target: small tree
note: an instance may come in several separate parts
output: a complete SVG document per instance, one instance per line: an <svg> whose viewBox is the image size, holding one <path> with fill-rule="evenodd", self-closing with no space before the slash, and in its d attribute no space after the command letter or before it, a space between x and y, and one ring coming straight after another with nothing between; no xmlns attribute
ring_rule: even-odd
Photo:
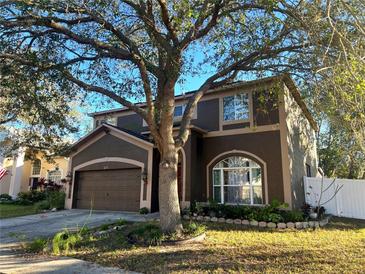
<svg viewBox="0 0 365 274"><path fill-rule="evenodd" d="M0 58L24 69L31 68L62 86L72 83L87 93L94 92L102 95L132 110L141 116L147 123L154 141L161 155L159 185L160 223L165 232L181 231L180 211L177 187L177 173L178 151L188 139L188 127L198 102L207 90L229 82L243 75L270 75L289 71L301 78L309 77L314 70L322 66L321 56L328 52L332 60L336 59L340 45L331 43L331 21L323 20L327 15L325 6L313 1L286 1L188 0L184 1L146 0L103 1L99 0L80 0L58 1L25 0L21 1L4 1L0 3L0 44L3 48ZM199 74L207 70L211 72L187 103L178 134L175 138L173 132L176 85L188 75ZM343 14L333 13L337 22L347 21ZM140 100L147 102L143 106L133 103ZM342 28L351 28L345 24L341 24ZM68 90L60 89L62 95Z"/></svg>

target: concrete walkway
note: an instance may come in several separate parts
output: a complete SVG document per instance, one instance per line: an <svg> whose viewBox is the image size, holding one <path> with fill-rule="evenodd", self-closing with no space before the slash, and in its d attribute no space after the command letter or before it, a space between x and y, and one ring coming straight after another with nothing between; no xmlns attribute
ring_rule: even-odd
<svg viewBox="0 0 365 274"><path fill-rule="evenodd" d="M68 257L59 257L31 256L24 254L22 254L14 250L15 246L11 245L3 246L0 251L0 273L39 273L69 274L89 274L112 273L120 274L137 273L113 267L104 267L97 264L81 260Z"/></svg>
<svg viewBox="0 0 365 274"><path fill-rule="evenodd" d="M66 257L31 256L23 253L19 248L20 242L30 241L36 238L46 238L51 237L58 232L64 229L72 231L76 230L84 225L90 228L96 227L106 223L110 223L122 219L135 222L142 222L158 218L158 214L154 214L142 215L134 213L103 211L94 211L74 209L55 212L49 212L41 214L5 219L0 220L0 273L71 273L83 273L87 274L106 273L135 273L112 267L105 267L89 262L72 258Z"/></svg>
<svg viewBox="0 0 365 274"><path fill-rule="evenodd" d="M141 215L137 213L116 212L110 211L95 211L91 212L87 210L71 209L73 210L65 210L57 212L49 212L41 214L31 215L20 217L5 219L0 219L0 249L2 244L17 243L24 241L28 241L38 237L46 238L51 237L58 232L64 229L75 230L85 225L90 228L99 226L103 224L113 222L122 219L127 221L140 222L158 218L158 214L152 213L154 214Z"/></svg>

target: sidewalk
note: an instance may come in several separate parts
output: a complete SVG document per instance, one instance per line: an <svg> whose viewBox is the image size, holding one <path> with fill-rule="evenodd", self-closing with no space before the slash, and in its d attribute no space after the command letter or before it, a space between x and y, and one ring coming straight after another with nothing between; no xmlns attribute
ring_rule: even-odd
<svg viewBox="0 0 365 274"><path fill-rule="evenodd" d="M113 267L104 267L94 263L68 257L52 257L37 255L22 254L17 248L18 246L12 244L7 245L3 245L0 251L0 273L23 273L21 274L30 273L44 273L67 274L101 274L116 273L118 274L137 273Z"/></svg>

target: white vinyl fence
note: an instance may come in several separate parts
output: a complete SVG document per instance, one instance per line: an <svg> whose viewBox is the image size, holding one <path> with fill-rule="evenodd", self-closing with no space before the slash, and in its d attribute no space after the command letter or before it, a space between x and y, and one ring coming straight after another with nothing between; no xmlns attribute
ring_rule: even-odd
<svg viewBox="0 0 365 274"><path fill-rule="evenodd" d="M330 178L324 178L322 190L323 188L321 203L325 208L327 214L331 214L335 216L354 218L361 219L365 219L365 180L338 179L332 184L334 179ZM317 206L321 191L322 178L304 177L304 186L306 202L312 206ZM334 196L337 189L338 193Z"/></svg>

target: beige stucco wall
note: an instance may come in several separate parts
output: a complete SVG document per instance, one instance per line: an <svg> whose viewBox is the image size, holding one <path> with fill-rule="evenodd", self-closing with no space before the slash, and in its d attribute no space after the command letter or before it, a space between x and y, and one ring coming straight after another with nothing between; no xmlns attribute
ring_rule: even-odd
<svg viewBox="0 0 365 274"><path fill-rule="evenodd" d="M5 158L2 163L2 167L8 170L8 172L0 181L0 194L8 194L9 192L10 185L11 179L11 173L13 165L13 160L10 158Z"/></svg>
<svg viewBox="0 0 365 274"><path fill-rule="evenodd" d="M36 158L41 160L41 167L40 178L44 178L47 179L48 177L48 171L54 170L57 167L61 170L62 174L62 178L63 178L67 175L68 163L68 158L62 157L56 157L52 159L53 161L48 162L44 156L44 154L40 152L35 155ZM21 181L21 191L26 191L29 189L29 185L30 179L32 176L31 172L32 170L31 165L32 167L32 161L28 160L24 162L24 164L23 175Z"/></svg>
<svg viewBox="0 0 365 274"><path fill-rule="evenodd" d="M303 112L286 86L285 85L284 92L286 123L287 137L290 178L292 193L292 205L296 208L300 208L304 202L305 196L303 182L303 176L306 176L306 164L310 165L312 176L316 176L317 173L318 163L315 131L311 126L307 118L305 117Z"/></svg>
<svg viewBox="0 0 365 274"><path fill-rule="evenodd" d="M67 174L68 164L68 158L62 157L57 157L53 158L53 161L48 162L45 157L43 153L40 152L35 155L35 157L41 160L41 167L40 178L48 178L48 171L54 170L57 166L62 172L62 177L65 178ZM29 189L30 180L32 176L31 172L32 172L32 160L25 160L21 168L22 169L22 173L20 181L20 192L28 191ZM11 178L15 175L12 173L16 170L12 170L12 167L14 160L10 158L6 158L3 162L3 166L9 170L9 174L1 181L0 186L0 193L9 193L10 184L11 182Z"/></svg>

